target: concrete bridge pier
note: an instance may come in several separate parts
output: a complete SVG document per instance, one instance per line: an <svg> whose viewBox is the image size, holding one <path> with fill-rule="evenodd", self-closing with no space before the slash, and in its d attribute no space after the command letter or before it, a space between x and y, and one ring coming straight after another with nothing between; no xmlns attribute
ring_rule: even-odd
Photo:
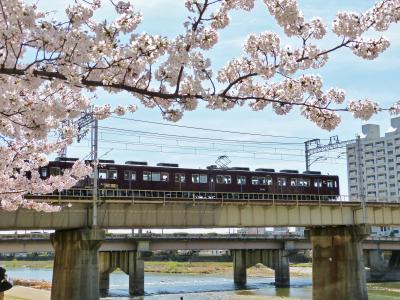
<svg viewBox="0 0 400 300"><path fill-rule="evenodd" d="M370 232L369 226L359 225L357 226L317 227L309 229L309 233L312 244L313 256L313 300L323 300L327 299L344 300L352 299L363 300L368 299L366 281L366 276L364 268L364 261L362 249L362 241Z"/></svg>
<svg viewBox="0 0 400 300"><path fill-rule="evenodd" d="M144 261L142 257L142 255L140 251L134 251L130 252L129 253L129 294L132 296L140 295L144 295Z"/></svg>
<svg viewBox="0 0 400 300"><path fill-rule="evenodd" d="M278 287L286 287L290 286L289 264L289 260L287 254L288 253L284 250L278 249L280 250L269 250L274 252L274 260L273 265L275 272L275 286Z"/></svg>
<svg viewBox="0 0 400 300"><path fill-rule="evenodd" d="M234 276L234 281L235 285L240 286L242 286L246 284L247 280L247 273L246 254L246 250L233 250L233 264L234 272L233 270Z"/></svg>
<svg viewBox="0 0 400 300"><path fill-rule="evenodd" d="M290 285L289 267L289 263L288 258L286 254L286 250L282 249L275 249L271 250L230 250L233 254L234 276L234 283L239 286L246 284L247 280L247 268L256 265L257 263L261 263L266 266L275 270L275 286L280 287L286 287Z"/></svg>
<svg viewBox="0 0 400 300"><path fill-rule="evenodd" d="M52 300L99 300L99 289L98 251L98 250L105 237L105 230L97 229L74 229L72 230L58 230L50 236L51 241L55 251L51 297Z"/></svg>

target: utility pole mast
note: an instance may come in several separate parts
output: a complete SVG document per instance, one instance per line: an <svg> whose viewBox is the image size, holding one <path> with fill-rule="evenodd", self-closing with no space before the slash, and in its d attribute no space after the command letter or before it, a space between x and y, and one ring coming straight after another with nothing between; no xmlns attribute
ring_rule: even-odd
<svg viewBox="0 0 400 300"><path fill-rule="evenodd" d="M87 133L89 129L87 128L90 124L91 128L91 157L93 164L93 181L92 216L92 226L97 228L97 209L98 187L98 167L97 163L98 155L98 120L94 116L93 109L89 109L88 111L84 112L81 116L76 122L78 130L78 134L77 139L79 143Z"/></svg>
<svg viewBox="0 0 400 300"><path fill-rule="evenodd" d="M321 143L320 139L315 139L309 140L305 142L305 153L306 171L310 171L310 168L311 164L315 162L315 161L319 159L317 158L313 161L311 161L311 156L315 154L332 150L345 147L347 145L355 142L355 140L349 140L341 142L340 143L339 139L337 135L335 136L331 136L328 144L324 145L321 145Z"/></svg>
<svg viewBox="0 0 400 300"><path fill-rule="evenodd" d="M98 166L97 162L98 156L98 120L92 116L92 120L91 141L91 149L93 165L93 200L93 216L92 225L93 227L97 227L97 209L98 187Z"/></svg>

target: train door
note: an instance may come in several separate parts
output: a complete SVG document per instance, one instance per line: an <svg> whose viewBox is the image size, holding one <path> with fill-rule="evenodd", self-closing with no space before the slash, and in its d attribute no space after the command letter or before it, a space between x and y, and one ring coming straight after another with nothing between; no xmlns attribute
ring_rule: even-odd
<svg viewBox="0 0 400 300"><path fill-rule="evenodd" d="M210 175L209 188L209 192L215 192L215 177L214 175Z"/></svg>

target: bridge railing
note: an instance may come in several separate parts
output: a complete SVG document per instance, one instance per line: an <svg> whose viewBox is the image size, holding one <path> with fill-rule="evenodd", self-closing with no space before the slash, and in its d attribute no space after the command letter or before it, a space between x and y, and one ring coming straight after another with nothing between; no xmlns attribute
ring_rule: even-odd
<svg viewBox="0 0 400 300"><path fill-rule="evenodd" d="M226 192L209 192L187 191L167 191L120 189L99 189L98 194L99 201L122 201L141 202L145 201L154 202L188 201L193 203L200 202L217 202L221 203L228 202L254 202L261 201L274 203L275 202L292 202L300 203L305 201L314 202L349 202L348 196L342 195L322 195L290 194L254 193ZM92 189L72 189L59 192L55 192L50 194L30 194L25 197L44 201L78 201L80 202L91 201L93 194Z"/></svg>

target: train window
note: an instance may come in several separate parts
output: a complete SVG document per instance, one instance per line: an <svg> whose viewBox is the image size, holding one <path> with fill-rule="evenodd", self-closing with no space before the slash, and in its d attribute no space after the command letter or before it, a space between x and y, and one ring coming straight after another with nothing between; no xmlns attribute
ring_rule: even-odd
<svg viewBox="0 0 400 300"><path fill-rule="evenodd" d="M161 181L166 182L170 181L169 180L169 174L165 172L162 172L161 175Z"/></svg>
<svg viewBox="0 0 400 300"><path fill-rule="evenodd" d="M99 179L107 179L107 170L106 170L102 169L104 170L99 170Z"/></svg>
<svg viewBox="0 0 400 300"><path fill-rule="evenodd" d="M305 187L309 187L310 185L310 180L309 179L305 179L303 180L303 184Z"/></svg>
<svg viewBox="0 0 400 300"><path fill-rule="evenodd" d="M297 184L297 180L295 178L291 178L290 182L290 186L296 186Z"/></svg>
<svg viewBox="0 0 400 300"><path fill-rule="evenodd" d="M322 187L322 181L323 180L318 179L314 180L314 187Z"/></svg>
<svg viewBox="0 0 400 300"><path fill-rule="evenodd" d="M237 176L237 184L244 185L246 184L246 177L244 176Z"/></svg>
<svg viewBox="0 0 400 300"><path fill-rule="evenodd" d="M331 180L327 180L327 187L332 188L333 186L333 181Z"/></svg>
<svg viewBox="0 0 400 300"><path fill-rule="evenodd" d="M60 174L60 168L56 167L52 167L51 169L50 167L50 175L55 176L61 175Z"/></svg>
<svg viewBox="0 0 400 300"><path fill-rule="evenodd" d="M161 174L158 172L152 172L151 175L151 180L154 181L160 181L161 179Z"/></svg>
<svg viewBox="0 0 400 300"><path fill-rule="evenodd" d="M117 179L117 170L109 170L108 173L108 177L106 178L111 179Z"/></svg>
<svg viewBox="0 0 400 300"><path fill-rule="evenodd" d="M286 186L286 178L278 178L278 186Z"/></svg>
<svg viewBox="0 0 400 300"><path fill-rule="evenodd" d="M151 172L147 171L143 171L143 181L151 181Z"/></svg>
<svg viewBox="0 0 400 300"><path fill-rule="evenodd" d="M192 183L199 183L199 174L192 174Z"/></svg>
<svg viewBox="0 0 400 300"><path fill-rule="evenodd" d="M181 173L175 173L175 182L177 182L184 183L185 181L185 174Z"/></svg>
<svg viewBox="0 0 400 300"><path fill-rule="evenodd" d="M125 170L124 173L124 180L131 181L135 181L136 179L136 172L134 171Z"/></svg>
<svg viewBox="0 0 400 300"><path fill-rule="evenodd" d="M231 176L229 175L217 175L216 178L216 183L219 184L231 184Z"/></svg>
<svg viewBox="0 0 400 300"><path fill-rule="evenodd" d="M200 183L207 183L207 175L203 174L200 174Z"/></svg>
<svg viewBox="0 0 400 300"><path fill-rule="evenodd" d="M48 171L47 173L47 168L42 168L41 171L41 176L43 177L47 177Z"/></svg>
<svg viewBox="0 0 400 300"><path fill-rule="evenodd" d="M267 176L266 179L266 184L268 185L272 185L273 181L271 176Z"/></svg>

